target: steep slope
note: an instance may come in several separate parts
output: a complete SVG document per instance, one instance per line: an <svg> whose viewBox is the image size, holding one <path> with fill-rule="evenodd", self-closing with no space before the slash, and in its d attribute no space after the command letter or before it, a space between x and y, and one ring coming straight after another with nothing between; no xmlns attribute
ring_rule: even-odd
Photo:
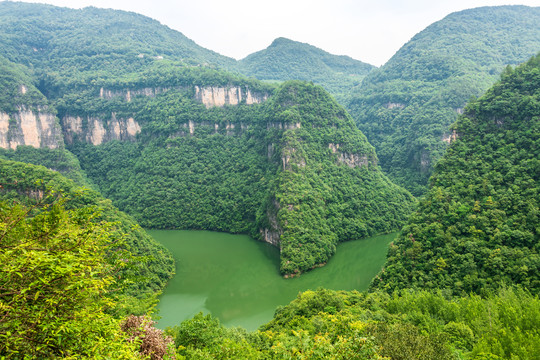
<svg viewBox="0 0 540 360"><path fill-rule="evenodd" d="M261 80L273 80L277 81L296 80L312 81L322 86L336 97L342 98L346 92L354 86L359 85L362 79L376 67L348 57L333 55L316 47L284 38L279 38L274 40L268 48L252 54L239 61L239 70L249 76L253 76Z"/></svg>
<svg viewBox="0 0 540 360"><path fill-rule="evenodd" d="M391 179L418 195L425 193L427 181L436 161L443 153L453 135L448 128L455 120L471 96L479 96L497 80L497 76L507 64L519 64L537 53L540 48L540 9L521 6L482 7L454 13L431 25L408 42L382 67L371 72L353 95L347 107L357 124L377 150L382 168L390 175Z"/></svg>
<svg viewBox="0 0 540 360"><path fill-rule="evenodd" d="M5 1L0 4L0 40L4 56L14 62L31 65L37 70L52 72L81 72L110 70L112 65L117 72L133 70L133 66L139 66L160 57L199 64L207 63L226 67L234 65L235 61L199 46L179 32L171 29L150 18L137 14L123 11L90 7L82 9L71 9L39 4L31 4Z"/></svg>
<svg viewBox="0 0 540 360"><path fill-rule="evenodd" d="M55 117L55 110L48 107L49 103L45 96L35 87L35 80L30 69L22 65L13 63L0 56L0 148L7 148L14 149L21 144L53 149L63 146L61 129Z"/></svg>
<svg viewBox="0 0 540 360"><path fill-rule="evenodd" d="M147 227L203 229L246 233L280 247L282 260L281 270L286 275L299 273L326 262L334 252L337 242L356 239L398 228L411 210L413 199L407 192L391 183L379 170L375 153L344 110L320 87L299 82L286 82L271 95L270 88L255 84L246 89L254 89L251 98L269 99L261 103L215 104L201 104L193 87L188 86L190 79L177 72L173 78L186 85L153 96L136 98L139 102L119 96L107 100L94 96L109 110L130 108L141 132L131 141L96 142L84 137L73 136L69 148L79 157L83 169L116 204ZM231 86L222 88L210 82L194 86L199 89L214 89L216 93L227 94L237 87ZM98 119L100 113L81 115L81 119Z"/></svg>
<svg viewBox="0 0 540 360"><path fill-rule="evenodd" d="M374 286L389 290L408 287L427 288L446 288L456 294L473 292L478 293L507 284L520 284L533 293L540 292L540 233L539 229L540 179L540 55L514 70L508 68L503 74L501 80L482 97L468 105L454 128L457 138L437 165L430 181L430 189L420 206L389 251L386 267L374 282Z"/></svg>
<svg viewBox="0 0 540 360"><path fill-rule="evenodd" d="M19 61L34 72L26 71L58 118L62 131L58 153L35 143L20 143L42 148L35 150L20 147L0 152L6 158L42 164L54 169L75 168L79 165L61 154L64 145L78 157L82 168L90 180L123 211L127 212L144 226L153 228L206 229L249 234L280 247L282 251L281 271L286 275L296 274L325 263L335 251L337 242L356 239L399 228L412 208L413 198L409 193L391 183L379 170L375 153L346 113L322 88L297 82L287 83L274 92L276 86L204 66L205 61L227 67L227 58L217 57L191 43L180 34L142 16L118 11L94 9L73 10L38 5L2 3L0 7L0 36L9 62ZM348 59L334 58L310 47L305 48L327 62L330 70L356 74L367 66Z"/></svg>
<svg viewBox="0 0 540 360"><path fill-rule="evenodd" d="M129 250L136 258L125 258L128 266L115 276L119 278L127 279L132 283L124 289L119 289L112 295L123 300L115 311L131 313L144 313L155 302L156 296L164 287L174 272L174 262L170 253L138 226L133 219L113 206L109 200L104 198L96 191L85 189L77 185L57 172L49 170L44 167L0 159L0 200L14 201L32 205L37 202L49 203L60 196L67 198L66 209L80 209L84 208L97 210L101 213L100 217L92 220L96 222L105 221L116 222L115 228L111 229L112 238L120 244L124 239L126 244L121 246Z"/></svg>
<svg viewBox="0 0 540 360"><path fill-rule="evenodd" d="M335 247L338 242L362 238L376 233L387 232L399 226L406 219L413 204L413 198L409 193L389 181L379 169L375 152L362 133L356 129L352 120L343 108L336 103L321 87L301 82L285 82L268 102L267 115L267 127L272 127L266 137L272 142L268 145L275 150L273 157L279 156L280 167L271 193L273 204L268 205L269 219L273 219L272 212L276 211L277 226L270 226L271 231L280 233L281 271L287 274L295 274L325 263L335 251ZM284 131L274 129L281 123Z"/></svg>

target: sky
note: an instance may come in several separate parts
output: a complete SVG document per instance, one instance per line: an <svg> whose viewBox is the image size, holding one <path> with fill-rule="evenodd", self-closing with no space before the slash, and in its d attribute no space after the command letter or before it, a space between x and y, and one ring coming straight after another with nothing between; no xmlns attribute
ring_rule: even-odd
<svg viewBox="0 0 540 360"><path fill-rule="evenodd" d="M481 6L514 5L540 6L540 0L334 0L142 0L25 0L73 8L82 8L88 6L126 10L146 15L173 29L178 30L201 46L233 58L240 59L254 52L268 47L275 38L282 37L310 44L336 55L345 55L378 66L382 65L404 44L427 26L453 12Z"/></svg>

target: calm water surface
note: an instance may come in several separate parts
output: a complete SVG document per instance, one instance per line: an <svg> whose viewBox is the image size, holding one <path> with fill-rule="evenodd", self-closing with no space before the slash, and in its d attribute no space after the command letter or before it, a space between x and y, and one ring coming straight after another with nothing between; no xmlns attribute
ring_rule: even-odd
<svg viewBox="0 0 540 360"><path fill-rule="evenodd" d="M218 317L224 326L240 326L252 331L271 319L277 306L287 304L295 298L299 292L320 287L338 290L363 290L367 288L371 280L381 269L385 259L388 244L394 239L397 233L344 243L339 245L334 256L325 267L312 270L298 278L285 279L279 275L279 250L271 245L253 240L247 236L205 231L179 230L153 230L148 232L172 252L177 264L176 275L170 282L160 298L158 327L163 328L176 325L201 311Z"/></svg>

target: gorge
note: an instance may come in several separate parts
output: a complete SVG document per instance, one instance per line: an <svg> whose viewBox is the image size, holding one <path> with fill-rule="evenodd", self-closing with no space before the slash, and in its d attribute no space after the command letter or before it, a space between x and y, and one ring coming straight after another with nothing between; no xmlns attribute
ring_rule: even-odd
<svg viewBox="0 0 540 360"><path fill-rule="evenodd" d="M540 9L517 6L487 7L456 12L426 28L402 47L388 63L379 68L285 38L277 38L270 47L238 61L203 48L181 34L139 14L94 8L74 9L0 1L0 266L0 358L137 358L152 345L155 358L338 359L537 359L540 340L539 293L539 89ZM161 310L160 330L151 325L156 309Z"/></svg>

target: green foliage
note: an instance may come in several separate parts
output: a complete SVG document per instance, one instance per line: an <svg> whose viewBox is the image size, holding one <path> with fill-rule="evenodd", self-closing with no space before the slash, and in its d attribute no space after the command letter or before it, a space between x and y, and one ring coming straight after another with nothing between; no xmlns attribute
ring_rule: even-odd
<svg viewBox="0 0 540 360"><path fill-rule="evenodd" d="M410 194L390 183L378 168L374 151L346 113L322 88L302 82L287 82L276 90L271 99L260 105L243 105L207 108L193 100L191 94L181 90L171 90L149 100L136 116L143 126L136 142L110 142L97 147L79 141L71 147L88 175L120 209L133 215L143 226L152 228L205 229L248 234L256 238L261 238L261 229L268 229L281 234L281 271L285 274L296 274L326 262L334 253L337 242L361 238L398 229L412 209L413 199Z"/></svg>
<svg viewBox="0 0 540 360"><path fill-rule="evenodd" d="M275 86L210 68L217 65L230 69L234 61L198 47L182 35L142 16L124 12L91 8L73 10L42 5L2 3L0 7L0 42L9 61L24 64L35 70L29 76L56 109L60 119L80 116L82 135L67 135L67 146L80 159L83 173L64 151L31 151L27 149L3 152L2 157L41 164L54 169L70 171L72 179L85 184L85 172L94 184L122 210L134 216L143 226L155 228L205 229L249 234L261 239L261 231L269 230L282 248L281 271L285 274L297 274L325 263L335 251L337 242L360 238L397 229L411 210L413 199L408 193L390 183L379 171L374 151L343 110L321 89L309 84L287 83L275 92L275 99L260 105L240 105L209 109L195 100L197 92L206 87L237 88L256 97L266 98L274 91ZM351 73L358 81L372 67L345 57L335 57L315 48L278 39L273 46L284 50L301 46L313 61L310 68L320 79L333 86L346 78L349 88ZM113 119L135 119L142 129L135 142L106 142L97 148L86 144L90 120L97 119L107 128ZM326 71L316 70L322 62Z"/></svg>
<svg viewBox="0 0 540 360"><path fill-rule="evenodd" d="M30 69L22 65L11 62L3 57L0 57L0 89L3 89L0 93L0 111L10 114L17 111L22 107L29 108L39 106L47 106L47 99L35 88L34 78Z"/></svg>
<svg viewBox="0 0 540 360"><path fill-rule="evenodd" d="M411 211L414 203L412 196L402 189L392 184L381 172L377 165L377 158L373 149L367 142L364 135L356 129L350 117L322 88L311 84L291 81L283 84L269 101L268 124L281 125L286 131L268 133L267 139L277 150L274 155L274 161L281 163L272 194L279 206L269 211L276 211L282 234L280 239L281 259L281 270L286 274L295 274L325 263L335 251L337 242L367 237L379 233L389 232L394 228L398 228Z"/></svg>
<svg viewBox="0 0 540 360"><path fill-rule="evenodd" d="M261 80L279 81L292 80L299 80L312 81L322 86L328 91L339 99L343 98L351 88L360 84L362 80L374 67L370 65L346 56L340 56L332 55L320 49L310 45L293 41L285 38L278 38L266 49L252 54L240 61L238 65L240 71L249 76L253 76Z"/></svg>
<svg viewBox="0 0 540 360"><path fill-rule="evenodd" d="M25 163L45 166L46 168L60 172L64 176L72 180L79 186L86 186L94 189L95 187L87 177L85 173L81 169L79 161L76 156L67 150L63 149L35 148L31 146L21 146L19 145L16 150L4 149L0 149L0 158Z"/></svg>
<svg viewBox="0 0 540 360"><path fill-rule="evenodd" d="M361 336L362 326L360 322L344 326L337 325L342 332L315 333L302 329L295 329L291 328L280 331L262 331L249 334L240 329L227 329L221 326L218 320L208 315L204 315L200 313L192 319L184 321L181 325L166 330L175 340L179 357L189 359L228 359L232 358L249 359L384 359L377 354L378 349L370 339ZM346 319L328 315L323 319L330 328L334 322Z"/></svg>
<svg viewBox="0 0 540 360"><path fill-rule="evenodd" d="M240 358L259 359L475 359L537 359L540 354L540 299L519 288L511 289L506 288L482 298L476 295L452 298L438 292L408 290L390 295L384 292L363 293L325 290L307 291L302 293L288 305L277 310L273 319L252 334L238 329L227 329L221 326L218 320L209 315L200 314L165 332L173 337L180 358L212 359Z"/></svg>
<svg viewBox="0 0 540 360"><path fill-rule="evenodd" d="M353 94L347 107L359 128L376 148L383 170L387 172L392 180L405 187L417 196L426 192L428 179L437 160L442 156L447 145L443 140L451 134L449 127L456 119L471 96L479 96L495 82L499 73L509 64L514 65L525 61L538 52L540 45L540 9L521 6L503 7L485 7L453 13L442 20L431 25L406 44L382 67L371 72Z"/></svg>
<svg viewBox="0 0 540 360"><path fill-rule="evenodd" d="M100 209L101 213L99 220L114 222L115 226L110 230L116 238L125 237L124 249L128 249L136 258L125 258L130 266L124 266L117 275L124 280L125 288L110 292L110 296L124 300L114 310L117 314L138 313L144 313L156 300L157 293L162 290L168 280L174 272L173 260L170 253L137 226L133 219L121 212L112 205L110 200L103 199L96 191L83 189L68 179L56 172L37 166L4 160L0 160L0 176L1 180L0 200L17 200L30 205L46 196L49 192L62 193L70 199L64 204L69 210L84 209Z"/></svg>
<svg viewBox="0 0 540 360"><path fill-rule="evenodd" d="M134 67L158 60L160 56L166 59L183 60L188 63L198 64L209 63L226 67L234 65L235 61L199 46L179 32L162 25L157 21L144 16L129 12L91 7L80 9L72 9L39 4L28 4L12 2L3 2L0 7L0 39L5 57L14 62L26 64L33 63L39 70L55 72L59 69L66 72L81 73L92 71L107 73L112 67L119 73L133 71Z"/></svg>
<svg viewBox="0 0 540 360"><path fill-rule="evenodd" d="M135 350L125 342L117 320L106 314L105 310L113 305L105 294L115 283L115 272L124 265L122 259L127 256L121 249L119 239L112 229L112 224L95 221L100 217L89 208L65 209L65 200L57 200L52 203L45 201L29 206L0 201L0 315L0 357L5 358L39 358L112 357L122 359L135 358Z"/></svg>
<svg viewBox="0 0 540 360"><path fill-rule="evenodd" d="M273 320L261 327L260 331L281 334L304 331L314 335L321 334L335 338L346 338L355 329L380 349L378 354L393 359L475 359L485 357L512 359L536 359L540 353L538 345L540 318L539 298L519 289L503 289L484 298L477 296L468 296L451 299L439 292L419 291L404 291L391 296L383 292L366 293L350 292L338 292L321 289L302 293L293 302L277 311ZM333 308L331 312L323 309Z"/></svg>
<svg viewBox="0 0 540 360"><path fill-rule="evenodd" d="M538 218L540 198L540 121L538 109L540 102L540 56L513 70L508 68L503 74L501 81L494 86L481 98L470 103L454 127L458 137L437 165L430 181L430 190L397 239L390 248L385 268L373 285L384 290L412 287L427 288L446 288L456 294L475 292L480 293L504 284L521 284L535 294L540 291L540 235Z"/></svg>

